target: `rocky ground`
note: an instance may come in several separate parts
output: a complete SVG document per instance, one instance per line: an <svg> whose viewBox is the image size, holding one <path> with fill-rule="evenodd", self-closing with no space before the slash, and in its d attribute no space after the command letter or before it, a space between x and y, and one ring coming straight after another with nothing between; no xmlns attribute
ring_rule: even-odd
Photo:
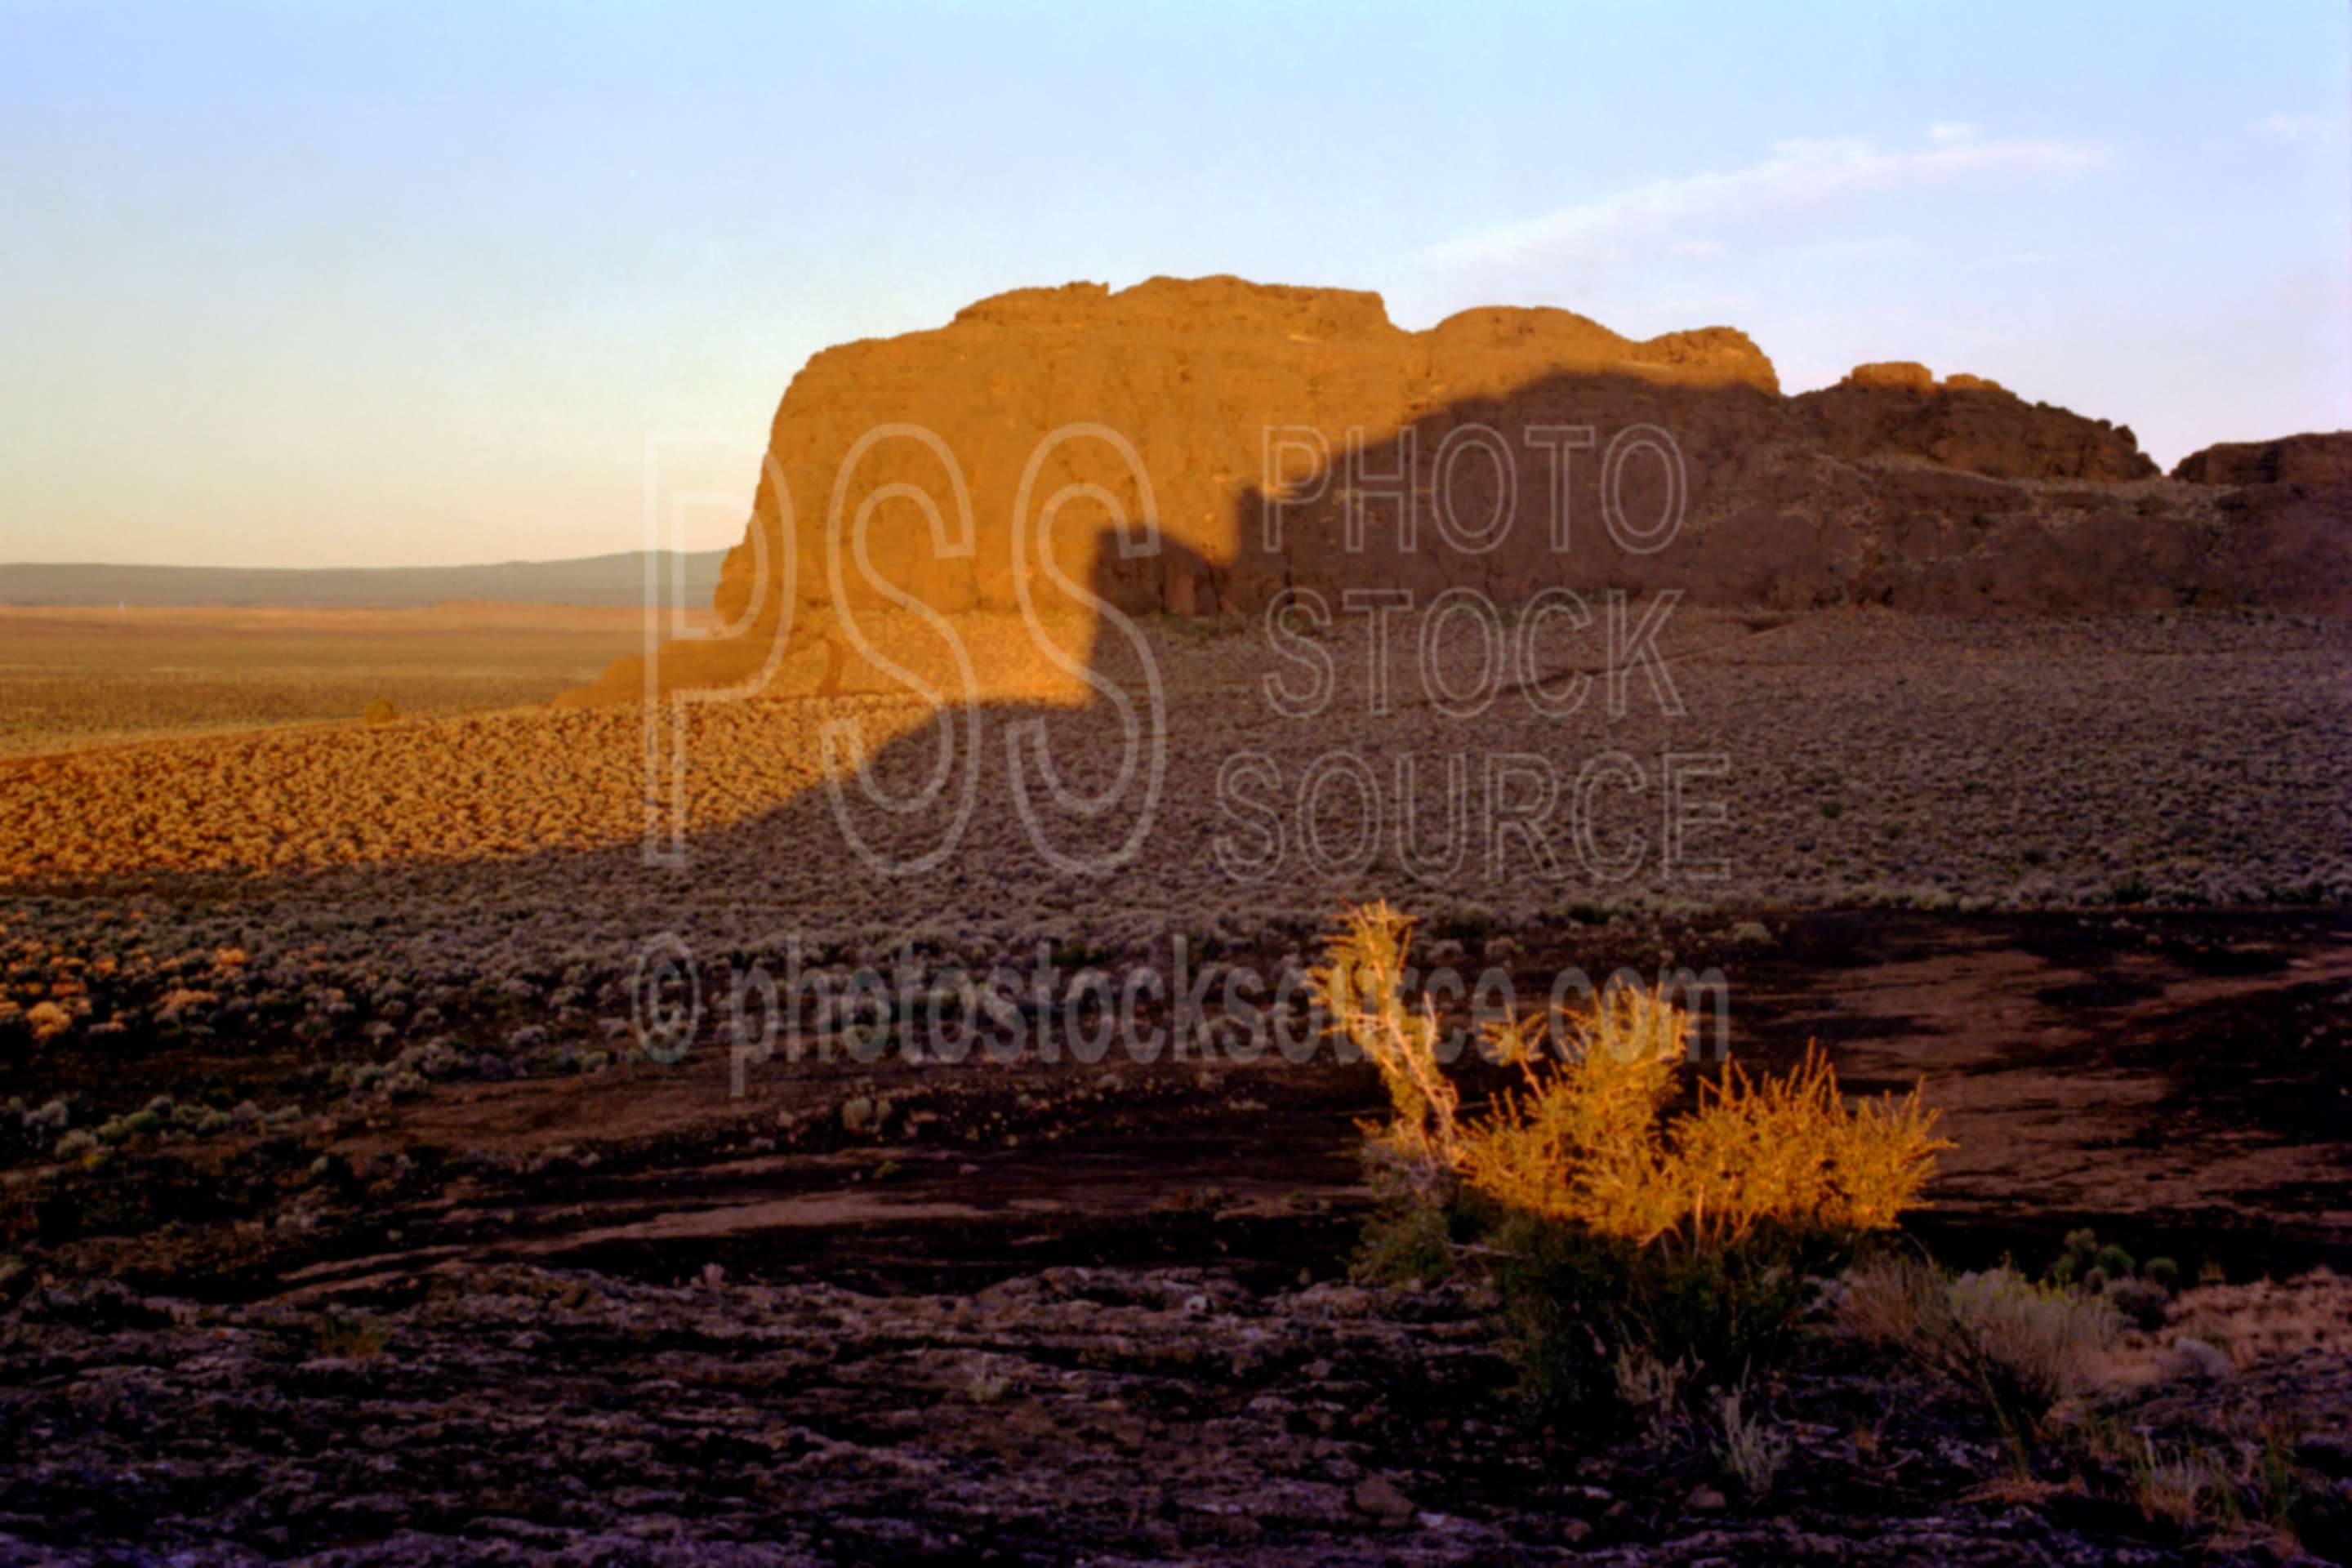
<svg viewBox="0 0 2352 1568"><path fill-rule="evenodd" d="M425 721L205 740L18 764L0 775L0 1560L1273 1562L2277 1560L2347 1551L2345 1291L2324 1269L2352 1268L2348 715L2341 624L2218 614L2021 624L1675 614L1659 641L1684 712L1665 713L1640 671L1612 719L1601 661L1565 649L1544 671L1597 683L1577 716L1540 718L1511 689L1474 722L1440 711L1401 658L1393 713L1369 713L1362 635L1333 633L1334 699L1318 721L1276 712L1262 682L1283 665L1254 626L1160 621L1147 629L1167 690L1168 768L1139 860L1101 879L1041 868L1001 764L990 763L956 854L909 876L848 853L824 783L824 721L862 723L889 767L935 755L929 716L873 695L690 710L684 868L646 866L643 713L623 710ZM1353 1125L1379 1099L1361 1066L1238 1052L1233 1030L1188 1053L1082 1059L1094 1016L1062 984L1076 972L1207 975L1210 1021L1297 970L1340 898L1377 892L1425 913L1428 960L1539 994L1567 969L1676 973L1728 1020L1708 1047L1773 1067L1821 1038L1856 1093L1927 1081L1956 1144L1914 1237L1956 1266L2046 1259L2076 1226L2221 1282L2189 1289L2127 1345L2112 1381L2021 1470L1970 1400L1827 1331L1814 1358L1751 1394L1791 1447L1773 1488L1750 1496L1702 1430L1565 1429L1529 1415L1463 1288L1366 1289L1348 1275L1364 1197ZM1528 848L1416 878L1391 837L1361 868L1235 877L1214 846L1241 828L1216 792L1230 757L1263 755L1289 784L1336 746L1379 764L1525 752L1569 765L1613 751L1651 768L1591 819L1601 847L1663 844L1661 755L1723 754L1725 878L1585 875L1567 821L1556 876ZM845 999L852 977L905 955L923 976L1004 977L1031 1047L1012 1060L942 1049L933 992L871 1012ZM992 697L974 755L1003 757L1003 729L1041 718L1076 784L1111 781L1110 705L1064 682ZM2153 1470L2194 1463L2243 1481L2239 1518L2167 1511ZM764 1057L730 1050L753 965L799 1001ZM2263 1464L2294 1479L2298 1547L2262 1516ZM692 972L702 999L683 1034L640 1037ZM639 958L657 936L678 967L650 991ZM1177 1023L1165 994L1141 992L1146 1035ZM877 832L885 846L919 843L935 821ZM1024 996L1041 953L1057 989Z"/></svg>
<svg viewBox="0 0 2352 1568"><path fill-rule="evenodd" d="M1821 1563L2280 1562L2303 1548L2259 1523L2187 1529L2142 1518L2099 1465L2021 1476L2004 1471L1999 1431L1949 1397L1829 1344L1816 1362L1762 1392L1792 1451L1769 1499L1747 1498L1691 1447L1626 1432L1538 1430L1509 1420L1508 1376L1469 1304L1447 1291L1377 1294L1328 1279L1265 1287L1212 1266L1045 1268L965 1294L707 1280L662 1287L588 1271L501 1267L413 1284L334 1316L303 1305L230 1310L142 1298L104 1285L47 1292L18 1310L0 1343L15 1443L0 1546L14 1561L70 1560L100 1540L176 1561L773 1563ZM2189 1392L2200 1421L2238 1401L2271 1420L2305 1422L2292 1452L2323 1475L2352 1458L2333 1422L2352 1397L2345 1288L2332 1278L2296 1288L2331 1337ZM2173 1408L2150 1423L2168 1444L2197 1426ZM2312 1531L2322 1552L2347 1543Z"/></svg>
<svg viewBox="0 0 2352 1568"><path fill-rule="evenodd" d="M2336 1439L2352 1408L2352 1295L2323 1269L2352 1263L2352 1180L2342 1141L2352 976L2340 914L1965 916L1865 910L1675 932L1689 958L1731 975L1737 1058L1769 1066L1821 1037L1857 1092L1905 1081L1923 1066L1958 1146L1915 1234L1956 1266L2048 1258L2076 1225L2225 1284L2185 1289L2022 1473L1970 1401L1827 1331L1812 1358L1750 1394L1791 1447L1769 1494L1749 1496L1701 1431L1548 1423L1528 1412L1463 1288L1367 1289L1348 1278L1363 1196L1352 1125L1379 1098L1367 1070L1333 1060L937 1061L897 1037L862 1063L842 1036L751 1066L739 1099L719 1039L670 1067L512 1047L508 1004L452 989L428 994L436 1048L402 1046L411 997L354 995L341 1015L264 1013L245 1034L128 1032L12 1055L0 1089L63 1092L73 1159L50 1128L20 1131L3 1192L0 1559L678 1561L1520 1562L1598 1554L1610 1561L2280 1561L2344 1551L2352 1490ZM2294 1456L2299 1547L2259 1518L2175 1520L2145 1503L2132 1445L2251 1477L2279 1443ZM1521 932L1515 969L1630 957L1631 928ZM554 1035L603 1033L576 1001L545 1011Z"/></svg>

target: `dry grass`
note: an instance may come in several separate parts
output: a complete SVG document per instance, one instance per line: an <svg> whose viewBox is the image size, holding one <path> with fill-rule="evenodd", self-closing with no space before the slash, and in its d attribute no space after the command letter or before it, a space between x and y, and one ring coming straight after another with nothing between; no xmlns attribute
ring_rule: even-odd
<svg viewBox="0 0 2352 1568"><path fill-rule="evenodd" d="M2158 1327L2126 1330L2108 1361L2101 1381L2121 1388L2145 1387L2224 1368L2300 1358L2352 1364L2352 1281L2323 1267L2291 1279L2206 1284L2182 1290Z"/></svg>
<svg viewBox="0 0 2352 1568"><path fill-rule="evenodd" d="M1722 1395L1717 1404L1717 1436L1711 1447L1723 1471L1737 1480L1751 1500L1761 1500L1770 1493L1793 1448L1793 1441L1766 1418L1747 1408L1748 1396L1745 1390L1734 1390Z"/></svg>

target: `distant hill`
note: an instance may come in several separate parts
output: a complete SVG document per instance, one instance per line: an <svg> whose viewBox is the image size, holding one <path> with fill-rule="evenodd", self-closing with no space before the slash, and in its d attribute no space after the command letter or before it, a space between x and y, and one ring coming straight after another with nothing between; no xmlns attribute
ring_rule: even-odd
<svg viewBox="0 0 2352 1568"><path fill-rule="evenodd" d="M564 560L417 568L265 569L61 563L0 563L0 605L21 606L73 605L312 607L408 607L456 601L599 606L640 606L647 601L647 552L633 552ZM661 558L656 600L668 601L672 571L684 570L683 600L689 610L709 607L726 551L715 550Z"/></svg>

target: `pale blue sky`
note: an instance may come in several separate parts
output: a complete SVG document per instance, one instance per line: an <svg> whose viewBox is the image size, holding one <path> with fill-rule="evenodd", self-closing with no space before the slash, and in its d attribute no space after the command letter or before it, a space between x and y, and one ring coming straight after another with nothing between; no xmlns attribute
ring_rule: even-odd
<svg viewBox="0 0 2352 1568"><path fill-rule="evenodd" d="M1412 328L1476 302L1561 304L1633 335L1720 322L1748 330L1798 391L1865 359L1915 358L2131 425L2165 464L2206 442L2352 425L2348 11L2342 0L2224 5L1811 5L1790 16L1746 4L1500 7L1181 5L99 5L0 4L0 559L384 565L590 553L641 542L647 437L711 431L755 454L782 387L827 342L939 325L971 299L1020 285L1213 273L1378 289ZM693 544L731 542L740 510L700 513ZM749 498L751 458L719 459L709 482Z"/></svg>

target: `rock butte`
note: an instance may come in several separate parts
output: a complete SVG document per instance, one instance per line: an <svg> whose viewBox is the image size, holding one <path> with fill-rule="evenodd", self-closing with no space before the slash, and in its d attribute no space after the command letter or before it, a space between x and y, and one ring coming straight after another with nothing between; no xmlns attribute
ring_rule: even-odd
<svg viewBox="0 0 2352 1568"><path fill-rule="evenodd" d="M2352 434L2210 448L2163 479L2128 428L2021 398L1984 379L1900 362L1861 365L1837 386L1785 398L1769 360L1740 331L1718 326L1635 342L1561 309L1475 308L1417 333L1395 327L1376 294L1213 279L1015 290L966 307L947 327L823 350L794 377L777 412L746 538L729 556L714 605L740 635L665 650L661 687L731 683L761 668L795 600L775 693L826 689L843 671L842 615L887 618L892 596L949 615L1018 609L1024 578L1045 609L1085 607L1038 570L1037 514L1055 568L1129 613L1254 614L1286 586L1406 585L1423 597L1460 584L1512 602L1550 586L1682 591L1699 603L1793 609L1863 604L1930 613L2137 611L2213 605L2352 612ZM1649 553L1622 546L1604 525L1601 482L1621 437L1615 491L1632 534L1683 509L1670 544ZM625 659L566 704L628 700L645 690L641 663ZM1158 524L1158 552L1121 549L1112 505ZM1671 434L1687 481L1676 499L1658 449L1626 433L1644 426ZM870 564L888 593L861 574L846 542L863 510ZM1271 452L1280 482L1272 531L1260 487ZM836 586L826 542L835 514L845 538ZM1032 458L1027 540L1013 522ZM1450 502L1451 541L1437 525L1439 500Z"/></svg>

